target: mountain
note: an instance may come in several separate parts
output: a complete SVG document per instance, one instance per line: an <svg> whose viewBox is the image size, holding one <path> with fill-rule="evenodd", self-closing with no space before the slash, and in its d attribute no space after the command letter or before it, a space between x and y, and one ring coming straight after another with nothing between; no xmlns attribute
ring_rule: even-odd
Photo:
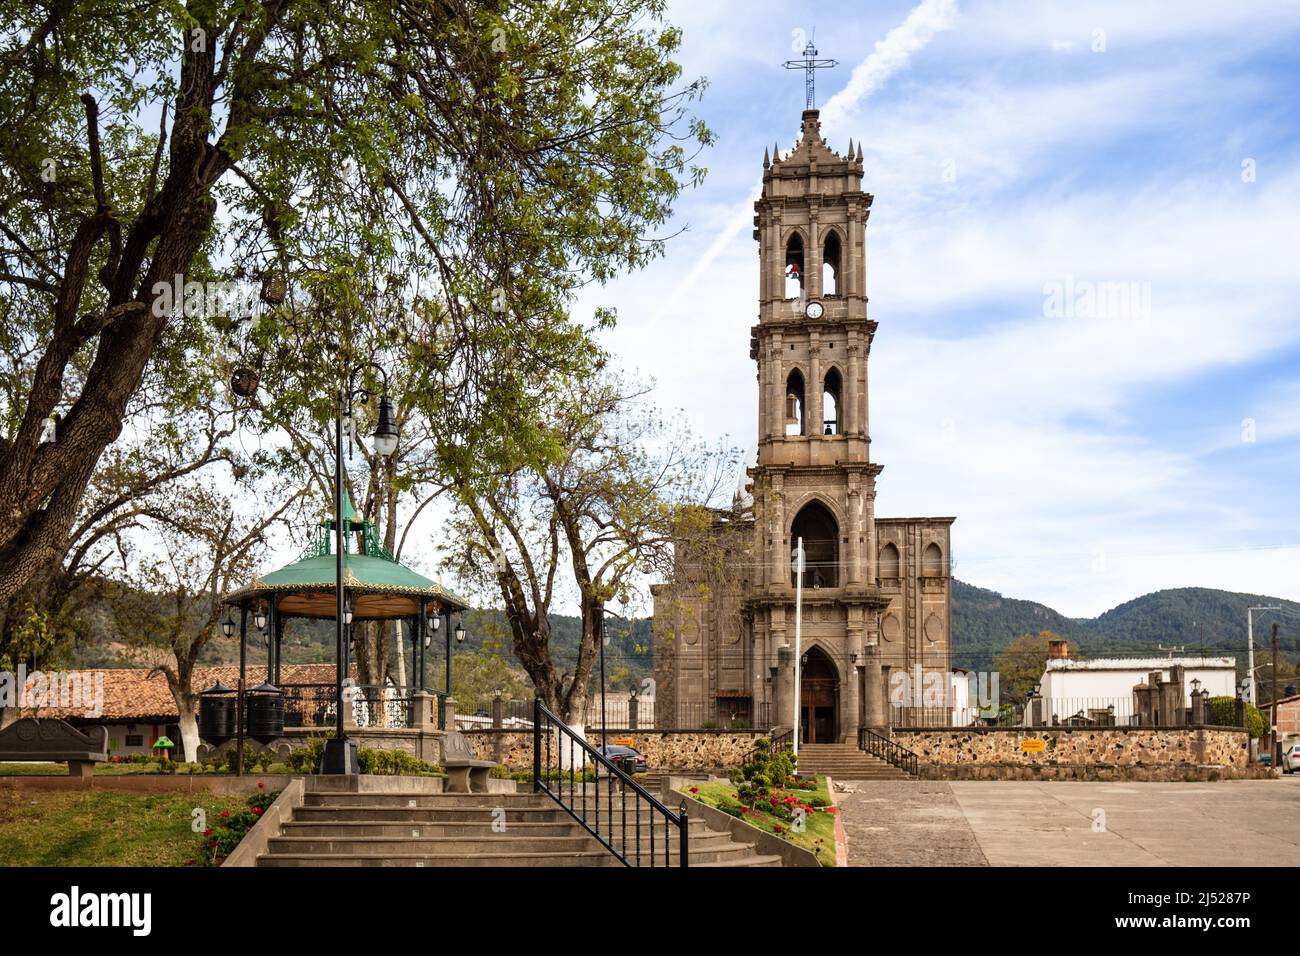
<svg viewBox="0 0 1300 956"><path fill-rule="evenodd" d="M1247 607L1280 605L1282 612L1255 612L1254 635L1257 656L1270 646L1272 622L1279 623L1279 651L1284 660L1293 661L1300 652L1300 603L1268 596L1201 588L1166 589L1136 598L1093 618L1069 618L1041 603L1004 597L998 593L954 579L953 600L954 665L980 670L989 669L994 656L1018 635L1045 630L1057 631L1085 656L1163 654L1159 646L1185 648L1185 652L1235 656L1244 671L1247 642Z"/></svg>

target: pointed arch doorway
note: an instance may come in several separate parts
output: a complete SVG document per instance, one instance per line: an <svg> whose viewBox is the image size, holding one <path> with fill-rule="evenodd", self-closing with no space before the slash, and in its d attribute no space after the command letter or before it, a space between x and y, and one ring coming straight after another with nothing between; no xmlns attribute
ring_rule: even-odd
<svg viewBox="0 0 1300 956"><path fill-rule="evenodd" d="M805 743L827 743L838 742L839 680L835 665L820 647L812 646L804 655L804 659L801 663L800 686L800 740Z"/></svg>

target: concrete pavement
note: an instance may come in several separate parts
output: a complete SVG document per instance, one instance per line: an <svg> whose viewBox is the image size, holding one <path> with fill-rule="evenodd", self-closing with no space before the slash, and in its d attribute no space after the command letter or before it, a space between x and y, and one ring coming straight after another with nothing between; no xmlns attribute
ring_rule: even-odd
<svg viewBox="0 0 1300 956"><path fill-rule="evenodd" d="M1194 783L915 781L911 782L843 781L853 792L837 794L848 840L851 866L924 865L969 866L996 865L1131 866L1300 865L1300 774L1280 779Z"/></svg>

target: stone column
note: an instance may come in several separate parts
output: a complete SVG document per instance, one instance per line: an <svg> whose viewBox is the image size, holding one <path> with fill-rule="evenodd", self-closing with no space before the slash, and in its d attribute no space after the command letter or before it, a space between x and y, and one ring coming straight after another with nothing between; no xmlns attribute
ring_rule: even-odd
<svg viewBox="0 0 1300 956"><path fill-rule="evenodd" d="M639 700L635 695L629 696L628 711L629 728L633 730L638 729L639 707Z"/></svg>
<svg viewBox="0 0 1300 956"><path fill-rule="evenodd" d="M871 643L864 648L864 721L866 726L882 733L886 725L883 695L883 676L878 645Z"/></svg>
<svg viewBox="0 0 1300 956"><path fill-rule="evenodd" d="M860 348L857 330L850 330L848 334L848 380L845 384L844 432L849 435L856 435L862 432L861 422L862 418L859 407L859 354Z"/></svg>
<svg viewBox="0 0 1300 956"><path fill-rule="evenodd" d="M810 333L809 356L809 381L805 384L806 399L805 417L811 420L805 422L805 434L815 437L821 437L823 430L823 386L820 354L821 350L820 333L813 329Z"/></svg>
<svg viewBox="0 0 1300 956"><path fill-rule="evenodd" d="M861 624L849 623L847 631L847 659L844 678L841 685L844 690L842 695L840 728L842 742L856 743L860 710L858 667L863 663Z"/></svg>

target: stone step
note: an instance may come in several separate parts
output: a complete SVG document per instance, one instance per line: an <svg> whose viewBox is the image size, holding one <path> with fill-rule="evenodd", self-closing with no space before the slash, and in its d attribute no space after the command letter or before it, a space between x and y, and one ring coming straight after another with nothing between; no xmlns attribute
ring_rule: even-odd
<svg viewBox="0 0 1300 956"><path fill-rule="evenodd" d="M371 820L333 821L305 821L293 820L283 824L283 835L327 838L382 837L396 839L405 838L489 835L500 832L499 825L491 821L445 821L375 822ZM527 836L567 836L580 827L570 819L566 821L540 822L506 821L506 832Z"/></svg>
<svg viewBox="0 0 1300 956"><path fill-rule="evenodd" d="M352 854L264 854L257 859L258 867L395 867L570 867L621 866L618 860L598 845L595 849L562 853L548 852L486 852L469 855L452 853L444 854L406 854L382 853Z"/></svg>
<svg viewBox="0 0 1300 956"><path fill-rule="evenodd" d="M522 793L509 794L393 793L317 792L304 794L303 805L307 807L325 807L354 806L380 808L387 807L419 808L434 807L481 807L485 806L538 807L554 806L553 802L544 794Z"/></svg>
<svg viewBox="0 0 1300 956"><path fill-rule="evenodd" d="M483 822L501 818L498 811L504 810L506 819L533 822L556 822L573 820L566 812L554 805L550 808L530 807L513 807L508 805L499 807L487 806L474 808L464 807L421 807L417 808L348 806L326 807L299 807L294 812L294 819L305 822L359 821L389 822Z"/></svg>
<svg viewBox="0 0 1300 956"><path fill-rule="evenodd" d="M346 837L281 836L269 838L268 851L271 855L287 854L363 855L375 853L429 855L458 854L468 856L484 852L506 851L526 853L537 852L569 853L590 849L591 836L581 829L577 833L560 836L522 836L508 833L487 836L403 837Z"/></svg>
<svg viewBox="0 0 1300 956"><path fill-rule="evenodd" d="M703 867L730 867L735 866L758 867L779 867L783 865L781 857L776 855L757 855L749 857L742 861L727 860L715 862L698 864Z"/></svg>

